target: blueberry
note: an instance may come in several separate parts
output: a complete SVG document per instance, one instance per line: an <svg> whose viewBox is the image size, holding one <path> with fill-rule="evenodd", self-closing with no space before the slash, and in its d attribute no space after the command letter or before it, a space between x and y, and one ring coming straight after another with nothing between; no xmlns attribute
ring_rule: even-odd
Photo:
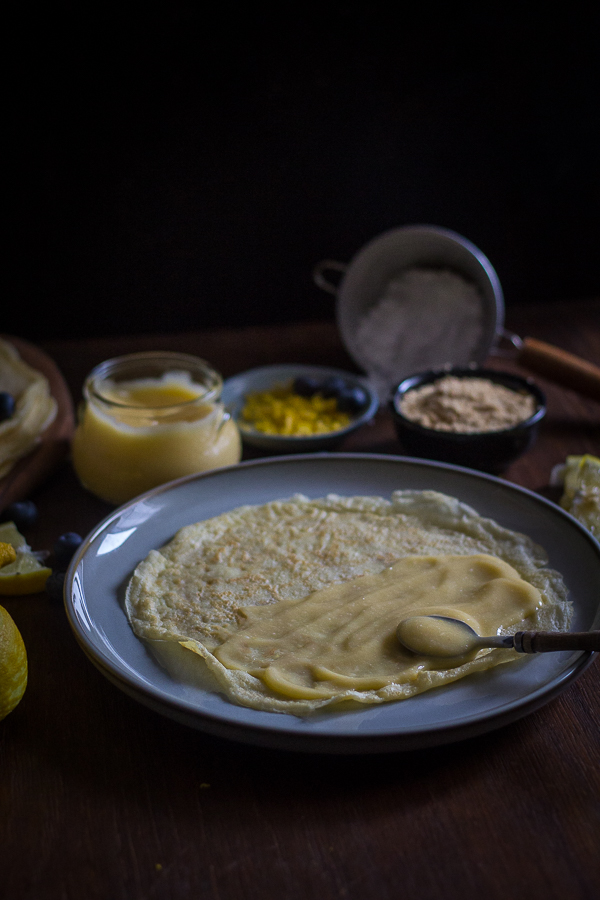
<svg viewBox="0 0 600 900"><path fill-rule="evenodd" d="M15 410L15 402L14 398L10 393L2 391L0 394L0 422L10 419L13 415Z"/></svg>
<svg viewBox="0 0 600 900"><path fill-rule="evenodd" d="M319 391L319 380L310 376L297 376L293 383L293 392L304 397L310 397Z"/></svg>
<svg viewBox="0 0 600 900"><path fill-rule="evenodd" d="M19 501L8 505L2 512L0 516L0 521L12 521L15 525L17 529L21 532L32 526L37 521L38 511L36 505L31 501L27 500L25 501Z"/></svg>
<svg viewBox="0 0 600 900"><path fill-rule="evenodd" d="M344 391L346 390L347 386L345 380L339 376L331 376L323 381L320 387L320 391L325 398L337 397Z"/></svg>
<svg viewBox="0 0 600 900"><path fill-rule="evenodd" d="M51 600L59 602L63 600L63 596L65 577L65 572L53 571L46 581L45 590Z"/></svg>
<svg viewBox="0 0 600 900"><path fill-rule="evenodd" d="M82 542L82 538L78 534L71 532L67 532L59 537L55 543L53 548L53 552L56 568L67 568L74 554Z"/></svg>
<svg viewBox="0 0 600 900"><path fill-rule="evenodd" d="M357 414L366 408L368 400L367 392L361 387L357 386L355 387L347 387L338 395L337 404L339 411L351 414Z"/></svg>

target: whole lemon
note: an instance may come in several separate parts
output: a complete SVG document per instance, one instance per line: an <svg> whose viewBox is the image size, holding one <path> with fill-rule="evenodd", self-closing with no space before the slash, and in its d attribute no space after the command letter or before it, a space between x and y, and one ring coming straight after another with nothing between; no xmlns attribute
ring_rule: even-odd
<svg viewBox="0 0 600 900"><path fill-rule="evenodd" d="M0 720L9 714L19 703L26 689L28 672L26 649L21 635L13 619L4 607L0 606Z"/></svg>

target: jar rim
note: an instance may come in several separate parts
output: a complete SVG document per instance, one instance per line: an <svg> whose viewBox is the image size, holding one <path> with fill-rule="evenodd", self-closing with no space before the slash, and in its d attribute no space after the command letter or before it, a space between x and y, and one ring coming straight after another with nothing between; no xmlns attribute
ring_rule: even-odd
<svg viewBox="0 0 600 900"><path fill-rule="evenodd" d="M193 355L172 351L144 351L111 358L100 363L92 369L85 380L83 392L87 399L95 399L110 407L139 410L160 408L166 410L195 405L200 399L203 403L219 400L223 385L222 376L206 361ZM121 381L162 377L170 371L187 371L199 386L205 387L203 391L196 397L174 403L147 406L128 403L103 394L100 385L118 375Z"/></svg>

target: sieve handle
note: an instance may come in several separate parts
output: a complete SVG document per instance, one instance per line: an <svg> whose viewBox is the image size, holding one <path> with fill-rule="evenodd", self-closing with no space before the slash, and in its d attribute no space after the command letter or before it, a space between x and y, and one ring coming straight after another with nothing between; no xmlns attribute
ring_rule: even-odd
<svg viewBox="0 0 600 900"><path fill-rule="evenodd" d="M525 367L563 386L570 388L594 399L600 401L600 368L591 363L561 349L536 339L530 338L524 338L518 352L517 360Z"/></svg>

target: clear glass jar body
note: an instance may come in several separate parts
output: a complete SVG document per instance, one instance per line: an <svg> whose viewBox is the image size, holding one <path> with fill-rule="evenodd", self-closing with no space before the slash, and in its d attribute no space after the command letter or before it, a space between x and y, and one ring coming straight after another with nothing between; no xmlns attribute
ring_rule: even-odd
<svg viewBox="0 0 600 900"><path fill-rule="evenodd" d="M103 362L90 373L85 382L72 449L73 466L83 486L107 502L120 504L154 487L180 477L236 463L241 459L241 442L237 427L220 402L222 377L204 361L186 354L159 352L148 352L128 355Z"/></svg>

